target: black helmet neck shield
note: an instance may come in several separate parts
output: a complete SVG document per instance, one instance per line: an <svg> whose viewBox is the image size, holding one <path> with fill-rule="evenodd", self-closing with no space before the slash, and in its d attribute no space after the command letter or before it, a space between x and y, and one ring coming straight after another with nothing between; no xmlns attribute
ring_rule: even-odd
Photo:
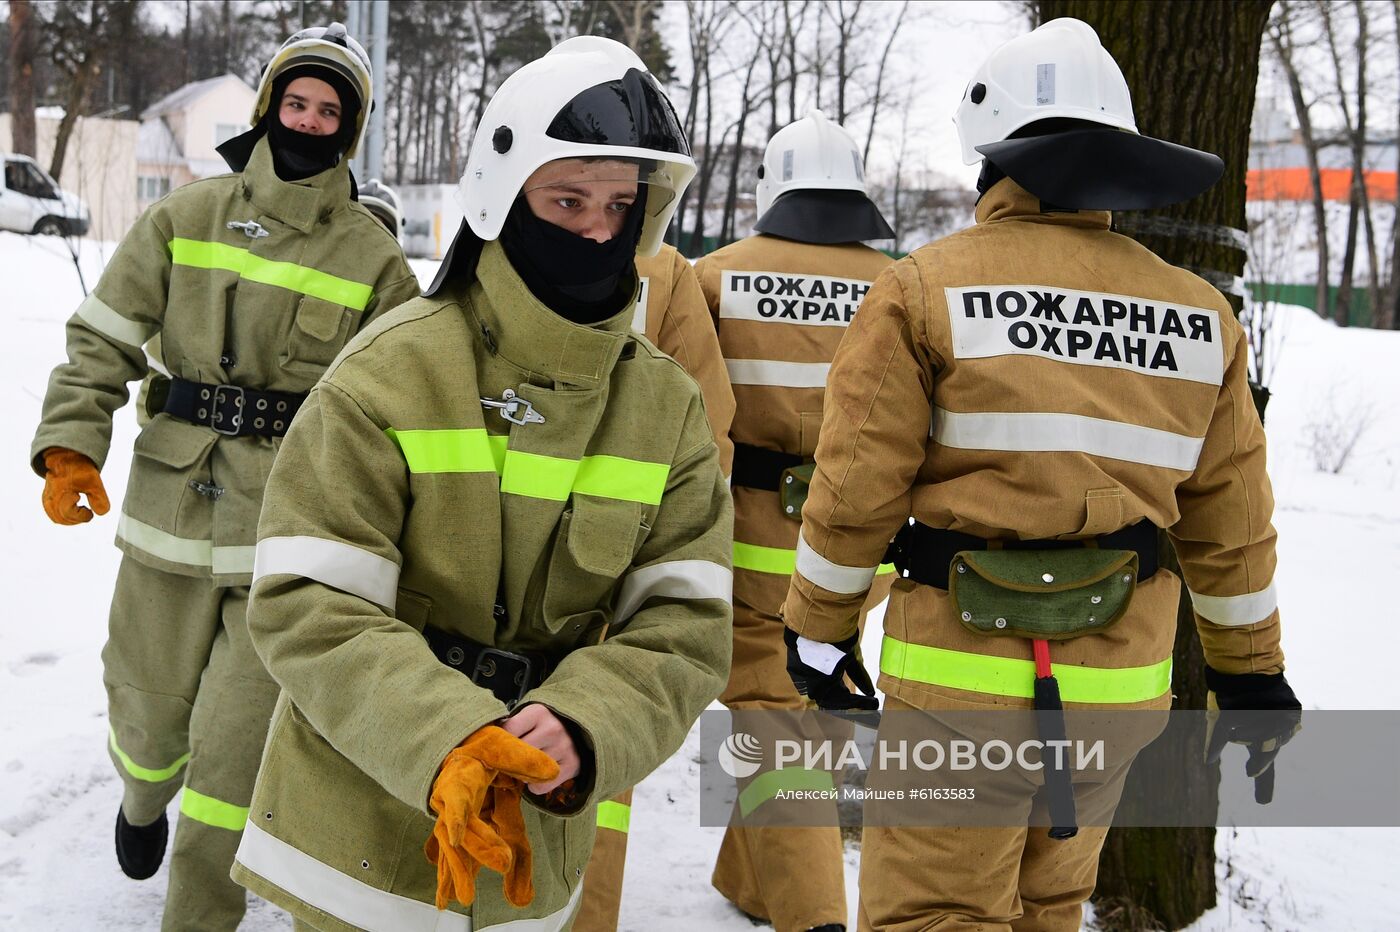
<svg viewBox="0 0 1400 932"><path fill-rule="evenodd" d="M1213 154L1111 127L1084 127L987 143L976 148L985 159L1043 202L1063 209L1123 211L1153 209L1189 200L1215 184L1223 174L1223 161Z"/></svg>
<svg viewBox="0 0 1400 932"><path fill-rule="evenodd" d="M844 190L800 189L780 195L754 225L755 232L811 244L838 244L894 238L894 233L874 203L863 192Z"/></svg>

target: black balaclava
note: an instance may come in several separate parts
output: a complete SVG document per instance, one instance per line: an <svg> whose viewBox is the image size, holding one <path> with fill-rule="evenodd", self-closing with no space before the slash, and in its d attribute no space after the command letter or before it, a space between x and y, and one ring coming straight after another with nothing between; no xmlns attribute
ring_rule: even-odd
<svg viewBox="0 0 1400 932"><path fill-rule="evenodd" d="M978 201L998 182L1008 176L990 160L984 158L976 185L976 189L978 193Z"/></svg>
<svg viewBox="0 0 1400 932"><path fill-rule="evenodd" d="M641 183L620 233L601 244L536 217L523 194L514 201L499 238L508 259L533 295L549 308L574 323L592 324L616 315L632 300L636 280L635 257L645 215L647 184Z"/></svg>
<svg viewBox="0 0 1400 932"><path fill-rule="evenodd" d="M333 69L313 64L304 64L289 68L277 76L273 83L268 110L265 118L276 173L283 181L295 181L315 175L336 165L353 140L360 108L359 97L350 81ZM289 84L300 77L311 77L324 81L334 89L341 102L340 128L335 134L319 136L302 133L287 127L280 120L281 101Z"/></svg>

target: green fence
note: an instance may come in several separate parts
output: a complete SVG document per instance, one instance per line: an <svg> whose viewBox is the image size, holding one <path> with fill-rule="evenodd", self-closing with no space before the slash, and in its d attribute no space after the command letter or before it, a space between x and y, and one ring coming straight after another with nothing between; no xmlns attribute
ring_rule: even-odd
<svg viewBox="0 0 1400 932"><path fill-rule="evenodd" d="M1252 282L1247 285L1257 298L1271 300L1277 303L1304 306L1317 312L1317 287L1311 284L1272 284ZM1351 306L1348 314L1350 326L1371 326L1370 297L1369 288L1353 288ZM1322 316L1332 319L1339 289L1335 286L1330 286L1328 296L1328 307Z"/></svg>

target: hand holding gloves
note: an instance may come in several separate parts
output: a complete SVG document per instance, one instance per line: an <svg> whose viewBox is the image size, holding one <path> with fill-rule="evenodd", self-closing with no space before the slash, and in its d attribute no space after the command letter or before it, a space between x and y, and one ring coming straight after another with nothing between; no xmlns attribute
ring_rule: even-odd
<svg viewBox="0 0 1400 932"><path fill-rule="evenodd" d="M495 725L487 725L472 734L446 757L432 790L429 804L438 817L424 853L438 870L437 909L444 909L453 897L466 906L474 900L476 875L483 865L504 875L505 898L514 906L522 907L533 901L532 856L520 806L524 784L552 781L559 773L558 762Z"/></svg>

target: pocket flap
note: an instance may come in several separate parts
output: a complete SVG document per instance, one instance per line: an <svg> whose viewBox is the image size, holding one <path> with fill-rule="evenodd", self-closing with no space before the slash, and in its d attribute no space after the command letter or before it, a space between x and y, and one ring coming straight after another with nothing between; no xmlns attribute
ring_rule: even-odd
<svg viewBox="0 0 1400 932"><path fill-rule="evenodd" d="M951 563L948 592L963 625L976 633L1050 639L1066 639L1104 629L1117 620L1126 609L1136 586L1139 559L1136 551L1076 548L1059 550L998 550L958 552Z"/></svg>
<svg viewBox="0 0 1400 932"><path fill-rule="evenodd" d="M816 463L807 463L802 465L785 469L782 474L779 487L780 499L784 514L787 518L800 522L802 518L802 510L809 493L811 481L814 475Z"/></svg>
<svg viewBox="0 0 1400 932"><path fill-rule="evenodd" d="M588 572L610 578L617 578L631 565L641 527L642 509L641 503L574 495L572 520L568 532L568 550L578 566Z"/></svg>
<svg viewBox="0 0 1400 932"><path fill-rule="evenodd" d="M965 563L973 572L999 587L1026 592L1058 592L1076 589L1098 582L1132 562L1136 570L1137 555L1134 551L1076 547L1052 550L992 550L959 552L954 559L955 575L958 562Z"/></svg>
<svg viewBox="0 0 1400 932"><path fill-rule="evenodd" d="M320 341L329 341L338 335L346 310L344 305L333 303L305 294L298 305L295 320L297 327L310 336Z"/></svg>
<svg viewBox="0 0 1400 932"><path fill-rule="evenodd" d="M142 430L134 442L133 449L136 454L176 468L188 467L200 462L217 440L217 436L211 429L175 418L160 412Z"/></svg>

